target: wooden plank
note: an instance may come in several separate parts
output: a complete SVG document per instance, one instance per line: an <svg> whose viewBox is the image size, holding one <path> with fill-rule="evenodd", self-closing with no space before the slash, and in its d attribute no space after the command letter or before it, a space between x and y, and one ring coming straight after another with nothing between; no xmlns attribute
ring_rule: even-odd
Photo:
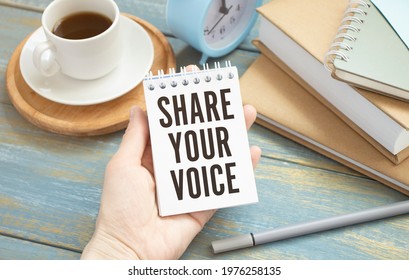
<svg viewBox="0 0 409 280"><path fill-rule="evenodd" d="M10 226L5 233L12 235L14 231L18 232L21 225L27 226L26 232L27 238L37 238L35 231L40 227L49 228L49 235L56 235L65 227L69 230L75 220L84 221L82 225L92 230L93 219L97 212L104 167L116 149L121 137L122 132L107 136L84 138L66 137L53 134L37 129L20 117L11 105L1 105L0 116L0 126L2 133L0 137L0 165L2 172L0 187L3 193L8 195L2 198L0 209L3 219L0 229L10 222ZM31 222L31 205L41 206L37 222ZM63 246L79 249L81 241L88 239L90 235L85 235L78 241L70 241L71 245L67 244ZM37 224L48 219L48 225ZM64 227L60 223L68 222ZM68 216L76 214L73 219ZM18 219L13 216L20 215ZM50 213L48 209L54 209ZM72 205L76 205L75 210ZM62 215L65 219L60 219Z"/></svg>
<svg viewBox="0 0 409 280"><path fill-rule="evenodd" d="M211 241L236 235L252 232L259 232L264 230L358 211L406 199L403 195L370 180L360 179L353 176L336 176L330 171L304 167L290 163L286 164L280 161L262 158L262 162L256 172L258 190L260 197L260 202L253 205L227 209L221 209L198 236L183 258L188 259L202 258L211 259L409 259L409 245L406 241L409 237L409 215L394 218L301 237L218 255L212 255L210 247Z"/></svg>
<svg viewBox="0 0 409 280"><path fill-rule="evenodd" d="M51 134L37 129L19 117L10 105L0 105L0 128L2 132L0 140L0 169L2 175L0 181L0 234L16 237L80 252L92 234L94 223L98 208L104 168L106 163L115 151L120 140L122 133L102 137L84 138L65 137ZM358 177L335 173L329 171L265 157L255 172L261 201L256 205L220 210L212 221L198 237L186 253L185 258L213 257L208 249L211 240L236 233L240 231L255 230L362 209L389 202L403 200L404 196L373 181ZM368 225L363 232L369 236L367 241L357 240L367 246L371 246L369 237L374 236L381 241L383 237L389 235L393 244L408 237L408 219L400 219L395 222L383 223L373 230ZM286 247L274 252L284 258L303 258L296 250L309 251L303 244L298 244L291 255ZM340 245L349 236L345 233L325 241ZM405 257L408 249L405 245L392 256ZM252 251L243 251L237 256L255 258ZM337 252L339 258L346 258L348 251ZM380 258L380 252L376 251L369 257ZM321 256L332 253L324 248ZM377 231L383 231L385 235L376 237ZM304 258L314 258L314 251ZM259 137L252 132L251 139ZM351 250L358 244L350 244ZM231 257L234 255L223 255L218 257ZM266 213L261 218L258 213ZM257 250L266 250L265 246Z"/></svg>
<svg viewBox="0 0 409 280"><path fill-rule="evenodd" d="M7 93L6 87L5 74L9 59L17 46L24 38L41 25L40 20L40 14L35 12L31 12L8 7L0 6L0 18L2 19L0 23L0 35L2 48L0 54L0 103L10 103L6 93Z"/></svg>
<svg viewBox="0 0 409 280"><path fill-rule="evenodd" d="M74 250L79 251L89 239L93 231L95 219L98 209L104 170L107 162L115 151L121 138L122 132L102 137L82 138L66 137L49 133L36 128L20 117L11 105L0 104L0 125L2 132L0 136L0 168L1 172L0 183L0 234L47 243Z"/></svg>
<svg viewBox="0 0 409 280"><path fill-rule="evenodd" d="M4 236L0 235L0 260L34 260L32 259L41 260L55 259L62 260L76 260L80 258L80 253L45 245L17 239Z"/></svg>

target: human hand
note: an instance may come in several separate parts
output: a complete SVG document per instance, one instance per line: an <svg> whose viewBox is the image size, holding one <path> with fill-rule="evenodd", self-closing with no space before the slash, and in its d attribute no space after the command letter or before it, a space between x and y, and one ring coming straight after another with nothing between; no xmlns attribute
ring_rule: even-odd
<svg viewBox="0 0 409 280"><path fill-rule="evenodd" d="M199 233L206 223L214 214L216 210L210 210L185 214L163 217L159 217L156 199L151 147L149 140L149 128L146 114L138 107L133 107L131 111L130 121L119 149L108 164L106 170L100 209L97 219L96 228L93 236L85 248L81 257L83 259L176 259L181 256L195 236ZM248 104L243 107L247 129L252 125L256 117L256 109ZM250 147L253 168L257 163L261 154L259 147Z"/></svg>

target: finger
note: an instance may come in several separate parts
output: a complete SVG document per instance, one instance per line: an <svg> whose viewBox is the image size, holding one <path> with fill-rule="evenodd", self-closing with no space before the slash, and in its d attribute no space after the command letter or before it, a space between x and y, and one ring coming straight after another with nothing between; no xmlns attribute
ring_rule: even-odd
<svg viewBox="0 0 409 280"><path fill-rule="evenodd" d="M244 105L243 108L246 125L247 130L249 130L252 125L255 121L257 116L257 112L255 108L251 105Z"/></svg>
<svg viewBox="0 0 409 280"><path fill-rule="evenodd" d="M141 108L136 106L131 108L130 114L130 118L129 123L124 135L118 151L119 154L123 154L139 161L140 162L142 158L145 149L149 138L149 131L147 117L145 113Z"/></svg>
<svg viewBox="0 0 409 280"><path fill-rule="evenodd" d="M251 159L254 170L255 169L261 157L261 153L262 153L261 149L257 146L251 146L250 149Z"/></svg>
<svg viewBox="0 0 409 280"><path fill-rule="evenodd" d="M187 67L186 65L186 70L187 72L191 72L195 70L197 71L200 70L199 67L198 67L195 65L188 65Z"/></svg>
<svg viewBox="0 0 409 280"><path fill-rule="evenodd" d="M212 217L216 212L218 210L214 209L209 210L201 211L190 213L190 214L196 221L200 226L200 228L203 228L205 225Z"/></svg>

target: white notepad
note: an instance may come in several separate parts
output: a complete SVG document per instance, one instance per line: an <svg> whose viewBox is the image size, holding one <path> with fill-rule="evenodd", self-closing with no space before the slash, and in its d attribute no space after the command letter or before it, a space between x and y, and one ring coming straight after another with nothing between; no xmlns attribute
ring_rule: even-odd
<svg viewBox="0 0 409 280"><path fill-rule="evenodd" d="M257 202L258 200L250 153L239 85L237 68L229 66L224 68L206 69L201 71L174 73L166 75L160 74L156 76L149 75L143 82L150 130L159 213L162 216L233 206Z"/></svg>

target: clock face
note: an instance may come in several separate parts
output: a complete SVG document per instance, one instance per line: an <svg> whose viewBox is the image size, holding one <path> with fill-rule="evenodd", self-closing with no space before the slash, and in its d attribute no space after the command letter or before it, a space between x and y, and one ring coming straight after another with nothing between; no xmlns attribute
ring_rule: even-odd
<svg viewBox="0 0 409 280"><path fill-rule="evenodd" d="M256 6L256 0L213 0L209 7L204 22L203 34L206 42L210 46L214 48L220 48L235 40L244 30L250 21Z"/></svg>

